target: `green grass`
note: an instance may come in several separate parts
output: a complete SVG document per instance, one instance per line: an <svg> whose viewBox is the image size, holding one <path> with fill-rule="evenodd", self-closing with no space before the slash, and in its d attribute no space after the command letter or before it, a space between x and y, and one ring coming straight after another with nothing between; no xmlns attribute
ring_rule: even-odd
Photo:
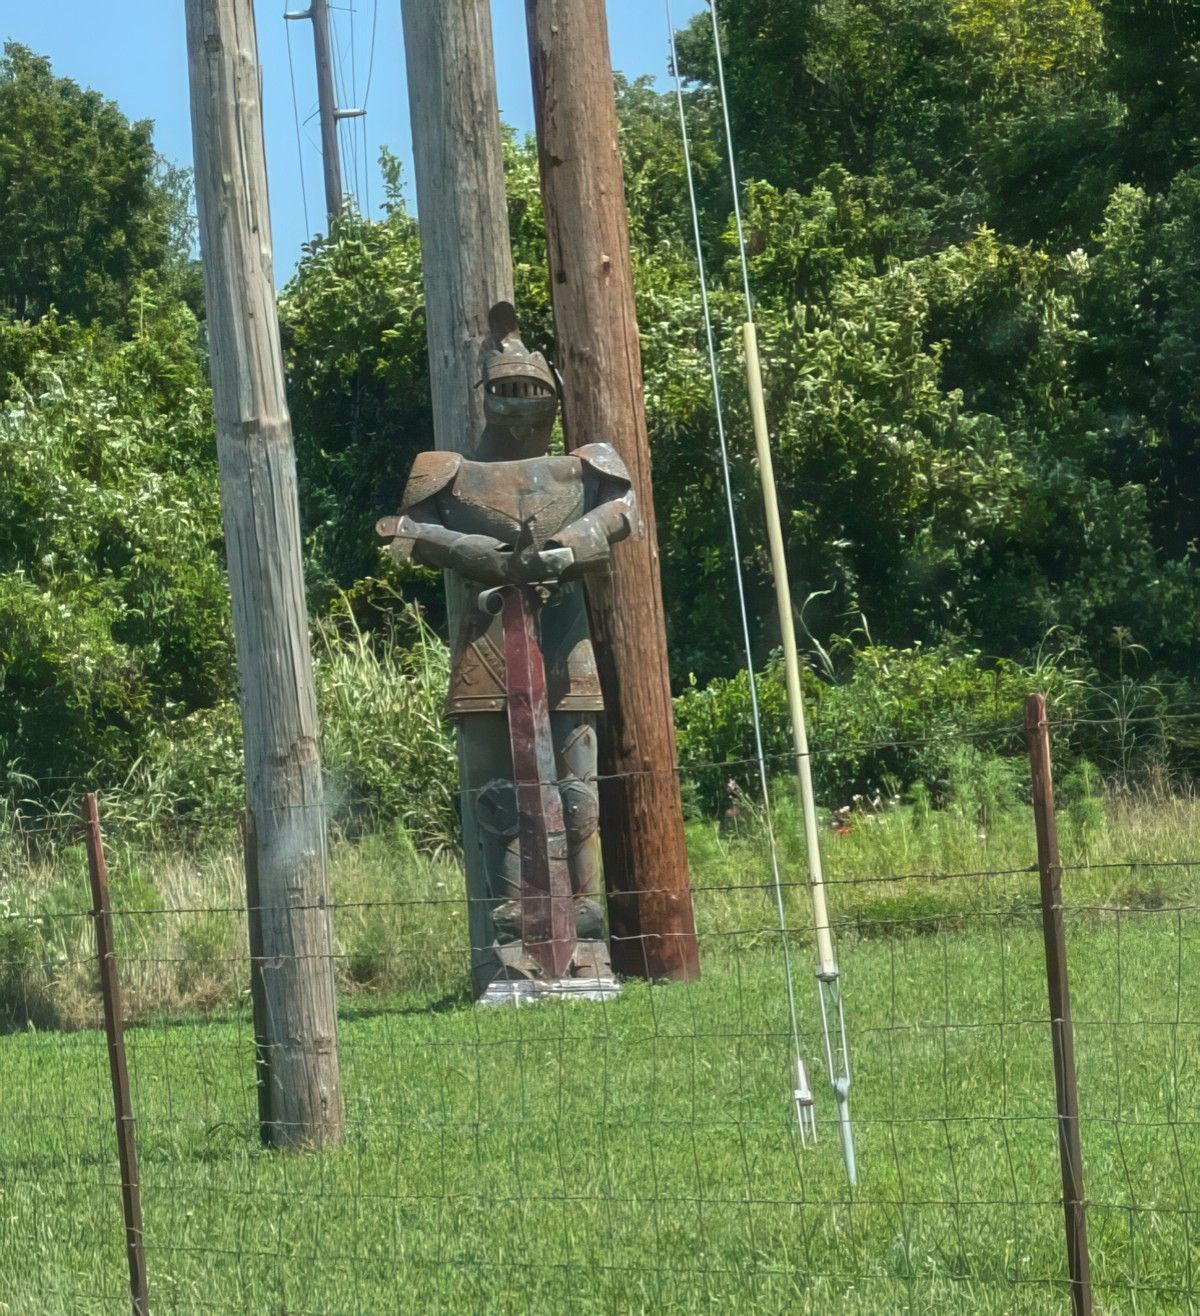
<svg viewBox="0 0 1200 1316"><path fill-rule="evenodd" d="M826 830L823 844L832 915L843 934L884 935L918 921L944 927L1009 902L1027 906L1036 892L1023 873L1036 857L1030 812L1000 792L937 809L918 804L856 815L847 835ZM200 847L150 847L117 834L108 842L112 895L128 950L123 975L127 1009L135 1020L168 1012L222 1010L237 1000L244 983L225 966L245 953L244 884L240 847L218 838ZM361 837L334 839L331 868L340 993L424 993L433 997L462 990L466 936L461 873L452 860L417 853L407 832L398 827ZM78 913L90 907L85 857L72 829L67 842L32 851L0 841L0 1030L32 1020L37 1027L77 1027L94 1014L90 926ZM1095 795L1066 785L1059 820L1064 861L1085 867L1068 873L1069 894L1078 903L1113 905L1168 904L1200 894L1200 867L1144 869L1137 862L1192 860L1200 853L1200 801L1191 795ZM712 934L728 928L768 930L776 916L761 891L770 874L761 829L753 819L741 835L722 836L712 823L690 824L688 839L700 917ZM792 918L799 927L809 922L801 833L789 815L784 791L776 823ZM969 880L941 880L953 872L981 874Z"/></svg>
<svg viewBox="0 0 1200 1316"><path fill-rule="evenodd" d="M846 1186L821 1068L805 894L790 888L787 907L804 1045L817 1091L821 1143L801 1151L788 1098L791 1060L780 942L758 842L695 827L691 835L705 976L692 985L627 984L620 1000L484 1013L465 1000L465 934L453 869L419 860L394 839L338 848L335 857L346 1147L318 1155L272 1155L258 1147L243 945L235 918L182 911L236 900L237 868L230 857L113 862L119 909L136 910L153 893L177 913L119 917L119 951L137 1025L128 1033L155 1311L600 1313L750 1310L769 1312L1059 1312L1066 1308L1052 1069L1035 875L863 881L869 874L1024 868L1033 856L1027 817L1014 810L988 820L905 808L827 840L827 857L847 995L861 1179L853 1195ZM1104 1311L1183 1312L1200 1306L1200 921L1191 869L1163 865L1067 872L1068 930L1094 1278ZM103 1036L88 1027L0 1036L0 1311L84 1312L126 1309L119 1194ZM1068 862L1185 859L1197 816L1191 801L1063 810ZM63 951L49 985L72 982L75 1025L95 1022L85 931L47 931L71 920L49 917L37 932ZM383 892L447 903L375 906ZM65 909L63 864L44 886ZM800 873L788 842L784 879Z"/></svg>
<svg viewBox="0 0 1200 1316"><path fill-rule="evenodd" d="M822 1089L820 1146L800 1152L787 1099L789 1049L779 960L758 932L709 941L703 981L687 986L629 985L620 1001L484 1013L463 1002L387 997L346 1006L340 1031L349 1141L343 1151L280 1157L257 1147L248 1020L166 1019L131 1030L128 1047L139 1126L148 1256L156 1310L605 1312L746 1309L766 1311L1062 1311L1064 1289L1052 1080L1038 922L1018 913L932 934L846 940L842 948L856 1067L853 1099L862 1175L857 1193L847 1191ZM1070 937L1095 1282L1110 1311L1182 1311L1200 1300L1193 1269L1190 1205L1200 1195L1200 923L1173 911L1071 919ZM120 1310L123 1288L118 1187L100 1034L15 1034L2 1040L7 1114L0 1130L0 1310ZM809 1060L817 1047L812 991L799 982Z"/></svg>

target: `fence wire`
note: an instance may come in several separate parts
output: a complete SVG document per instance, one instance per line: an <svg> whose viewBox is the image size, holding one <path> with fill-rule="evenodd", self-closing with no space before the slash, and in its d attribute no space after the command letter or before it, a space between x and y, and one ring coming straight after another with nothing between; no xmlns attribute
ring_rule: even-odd
<svg viewBox="0 0 1200 1316"><path fill-rule="evenodd" d="M472 1002L467 900L454 862L421 857L388 832L333 840L331 913L345 1143L320 1152L279 1154L261 1144L244 881L237 847L159 854L114 840L108 855L153 1311L324 1312L934 1311L1061 1312L1067 1300L1054 1078L1033 818L1026 798L1002 809L852 806L829 815L823 838L848 1017L860 1183L848 1187L823 1068L806 872L799 840L782 827L785 927L780 929L761 824L752 808L688 827L702 977L692 984L626 980L619 998L483 1010ZM1186 847L1200 811L1185 795L1151 803L1063 804L1059 820L1093 1285L1104 1310L1193 1310L1200 1302L1194 1243L1200 1223L1200 891ZM80 850L59 842L41 854L26 829L10 848L0 888L0 1066L6 1099L0 1130L0 1311L105 1312L129 1309L113 1110L86 875ZM803 1148L792 1104L792 1055L780 940L788 941L819 1128L816 1148Z"/></svg>

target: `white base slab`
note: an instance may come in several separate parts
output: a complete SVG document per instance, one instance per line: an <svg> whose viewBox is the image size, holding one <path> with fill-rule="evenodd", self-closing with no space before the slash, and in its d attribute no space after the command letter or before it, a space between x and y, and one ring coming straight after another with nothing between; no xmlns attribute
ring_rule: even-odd
<svg viewBox="0 0 1200 1316"><path fill-rule="evenodd" d="M621 990L619 982L613 977L588 976L553 980L518 979L492 981L476 1003L481 1006L519 1006L549 999L569 999L603 1001L617 998Z"/></svg>

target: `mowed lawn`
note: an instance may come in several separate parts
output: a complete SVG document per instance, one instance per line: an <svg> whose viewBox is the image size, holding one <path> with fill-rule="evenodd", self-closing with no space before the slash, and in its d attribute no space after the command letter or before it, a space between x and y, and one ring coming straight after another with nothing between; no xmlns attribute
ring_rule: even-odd
<svg viewBox="0 0 1200 1316"><path fill-rule="evenodd" d="M791 1061L779 936L730 926L704 937L705 976L695 985L628 984L620 1000L484 1012L455 996L362 997L344 1002L340 1038L348 1136L342 1150L279 1156L258 1147L248 1017L180 1018L138 1026L128 1034L154 1311L341 1312L1061 1312L1066 1304L1052 1069L1039 920L1019 902L939 925L861 927L841 940L855 1073L852 1097L861 1179L849 1192L822 1079L808 938L795 935L796 982L821 1124L817 1149L801 1151L789 1098ZM1105 1311L1191 1311L1200 1302L1200 914L1165 910L1071 914L1068 920L1094 1278ZM127 1310L117 1171L103 1036L89 1031L0 1036L0 1311L77 1313Z"/></svg>

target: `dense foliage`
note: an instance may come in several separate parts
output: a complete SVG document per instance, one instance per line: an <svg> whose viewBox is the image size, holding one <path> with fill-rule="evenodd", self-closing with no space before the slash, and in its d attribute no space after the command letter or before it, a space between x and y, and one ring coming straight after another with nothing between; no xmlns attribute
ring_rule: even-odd
<svg viewBox="0 0 1200 1316"><path fill-rule="evenodd" d="M300 271L281 296L280 311L300 472L302 512L310 537L310 573L322 600L331 589L346 588L381 567L373 525L380 514L397 506L408 469L416 452L433 445L419 237L416 224L400 203L395 162L387 161L391 182L383 221L374 223L349 211L335 228L336 241L314 243L301 258Z"/></svg>
<svg viewBox="0 0 1200 1316"><path fill-rule="evenodd" d="M130 123L113 102L54 75L48 62L15 43L7 43L0 58L0 287L0 309L19 319L37 319L52 310L84 322L118 320L128 307L140 278L177 272L180 230L184 220L178 171L160 170L149 123Z"/></svg>
<svg viewBox="0 0 1200 1316"><path fill-rule="evenodd" d="M1125 771L1139 755L1191 768L1185 736L1165 749L1164 717L1190 704L1199 629L1200 425L1200 34L1167 13L1079 0L900 0L883 8L856 0L728 0L722 8L725 65L743 180L749 271L760 318L779 486L810 674L814 728L826 745L922 741L922 748L838 749L818 769L824 798L921 785L936 797L957 770L946 742L958 734L1002 741L1025 687L1040 684L1092 718L1150 714L1157 738L1124 741L1111 765ZM237 719L203 341L182 178L156 161L149 131L13 45L0 64L0 759L10 796L51 794L59 781L123 781L205 817L236 804ZM435 644L396 601L417 602L441 626L438 578L382 559L372 522L395 505L412 456L431 442L419 228L404 208L397 162L385 155L383 215L347 214L305 250L280 302L299 464L328 758L344 799L390 815L429 816L431 845L450 833L446 735L429 727ZM674 97L617 78L681 750L692 765L750 754L734 577ZM772 750L786 756L787 737L771 654L778 639L743 397L738 329L744 316L707 10L680 37L750 615ZM505 151L519 307L528 340L554 353L535 150L510 136ZM385 766L402 748L370 725L391 716L420 729L409 766L432 783L418 810ZM696 776L705 807L721 804L723 773Z"/></svg>
<svg viewBox="0 0 1200 1316"><path fill-rule="evenodd" d="M781 492L791 511L791 554L802 595L819 590L809 621L819 635L864 612L876 638L900 645L965 636L991 654L1024 655L1056 624L1081 637L1103 670L1114 667L1113 627L1124 627L1160 661L1190 673L1196 634L1196 385L1184 375L1196 351L1196 40L1167 13L1065 0L907 0L888 6L733 0L723 6L727 82L749 187L747 223L752 278L767 335ZM682 38L682 62L699 84L691 102L701 140L715 138L711 30L705 13ZM699 453L714 449L706 408L679 438ZM710 477L671 524L692 527L714 494ZM700 548L672 540L666 551L684 580L692 573ZM726 229L709 250L728 288L736 285ZM740 396L732 343L727 364L728 396ZM765 591L758 589L758 615L769 616Z"/></svg>
<svg viewBox="0 0 1200 1316"><path fill-rule="evenodd" d="M152 730L230 695L233 683L227 588L224 581L209 398L195 347L196 325L188 309L177 303L120 342L101 332L70 330L54 356L35 353L26 376L0 411L0 763L7 774L37 781L89 772L118 780L138 757Z"/></svg>

